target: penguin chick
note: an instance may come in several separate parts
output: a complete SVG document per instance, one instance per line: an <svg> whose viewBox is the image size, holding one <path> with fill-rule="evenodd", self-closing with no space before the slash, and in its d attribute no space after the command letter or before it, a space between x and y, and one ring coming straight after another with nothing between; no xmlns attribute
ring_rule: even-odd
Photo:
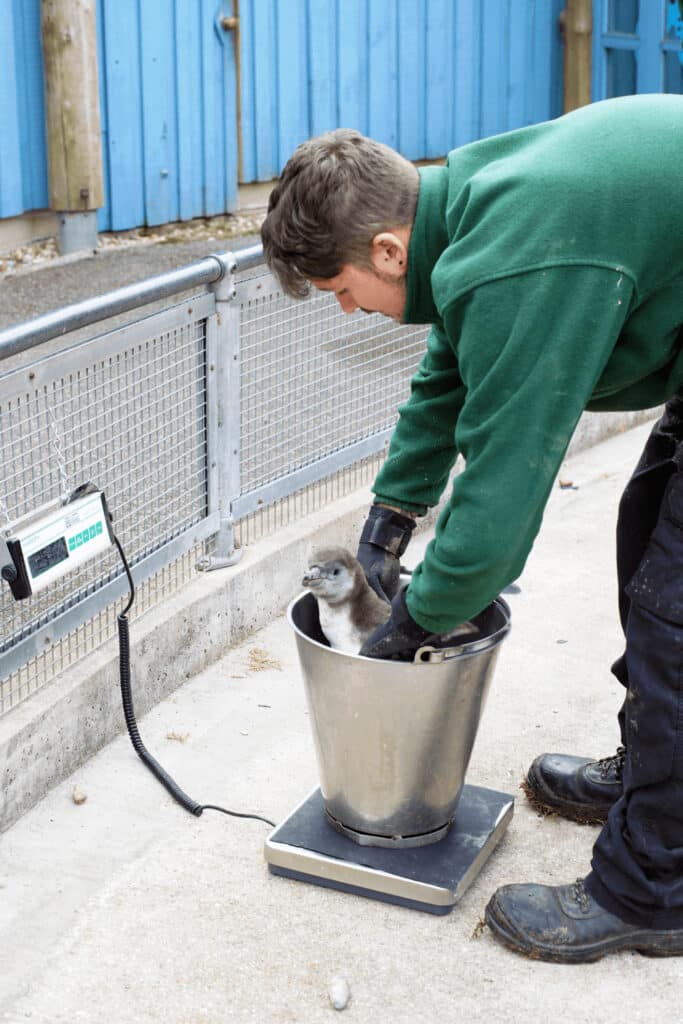
<svg viewBox="0 0 683 1024"><path fill-rule="evenodd" d="M365 641L375 629L390 617L391 605L379 597L368 584L361 564L346 548L334 547L314 552L302 580L303 586L310 589L317 601L321 628L331 647L350 653L357 654Z"/></svg>

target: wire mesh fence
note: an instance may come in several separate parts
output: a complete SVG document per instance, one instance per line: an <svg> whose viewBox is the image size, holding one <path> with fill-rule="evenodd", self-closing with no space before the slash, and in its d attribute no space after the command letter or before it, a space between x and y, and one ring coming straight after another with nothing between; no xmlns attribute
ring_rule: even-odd
<svg viewBox="0 0 683 1024"><path fill-rule="evenodd" d="M215 369L221 358L223 319L212 289L163 311L70 346L68 334L61 349L41 343L32 362L0 374L0 441L6 454L0 474L0 528L90 480L105 492L114 516L114 527L139 577L136 613L154 607L193 578L198 557L215 546L219 517L232 512L234 541L244 546L370 482L381 463L398 404L407 397L410 378L424 347L426 328L402 328L376 315L343 316L333 296L316 294L302 303L283 296L270 273L252 263L235 277L235 303L239 305L238 372L224 401L239 408L239 438L229 437L215 415ZM0 715L7 712L116 633L117 600L126 589L116 551L112 548L26 601L14 601L6 586L0 592ZM236 452L239 487L228 495L217 476L225 454ZM181 278L186 290L188 267Z"/></svg>
<svg viewBox="0 0 683 1024"><path fill-rule="evenodd" d="M322 454L335 451L389 428L394 420L396 401L405 396L410 375L423 344L424 332L401 328L381 317L359 314L342 319L335 297L320 294L303 303L293 303L280 295L270 277L264 278L271 288L257 300L247 301L242 307L241 344L242 413L241 488L243 493L320 459Z"/></svg>
<svg viewBox="0 0 683 1024"><path fill-rule="evenodd" d="M75 347L40 357L27 366L0 378L0 443L7 454L0 471L0 488L8 518L13 519L67 495L77 486L90 480L107 494L117 532L133 564L139 562L206 517L206 317L191 318L183 307L132 326L103 335ZM64 636L55 643L47 627L81 605L122 573L117 551L110 549L26 600L14 601L7 586L0 593L0 654L9 667L30 653L38 656L0 683L0 714L48 680L55 664L64 667L113 634L115 624L105 604L67 641ZM138 610L150 604L151 582L139 594ZM44 650L35 642L40 633Z"/></svg>

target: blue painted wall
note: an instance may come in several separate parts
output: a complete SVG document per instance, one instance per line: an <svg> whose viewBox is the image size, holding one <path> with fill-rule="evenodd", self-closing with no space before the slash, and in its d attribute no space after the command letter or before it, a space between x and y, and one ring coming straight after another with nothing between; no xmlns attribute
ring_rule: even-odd
<svg viewBox="0 0 683 1024"><path fill-rule="evenodd" d="M220 27L219 16L224 7L213 0L98 0L98 31L106 205L97 218L100 230L114 230L217 214L237 208L237 111L234 37Z"/></svg>
<svg viewBox="0 0 683 1024"><path fill-rule="evenodd" d="M241 0L241 120L243 155L240 181L267 181L276 176L299 141L337 126L351 126L390 144L414 160L442 157L455 145L556 116L561 112L562 51L557 19L565 0ZM98 0L98 39L106 206L98 215L99 230L117 230L230 211L236 206L238 176L234 36L219 27L219 14L231 14L231 0ZM0 0L0 218L48 206L39 0ZM624 92L683 91L680 27L672 0L594 0L594 100Z"/></svg>
<svg viewBox="0 0 683 1024"><path fill-rule="evenodd" d="M44 91L40 37L40 13L39 0L0 0L0 217L8 217L27 210L45 208L48 204L46 158Z"/></svg>
<svg viewBox="0 0 683 1024"><path fill-rule="evenodd" d="M412 160L441 157L454 147L481 137L554 117L561 113L562 53L558 19L565 0L241 0L242 32L242 121L243 155L242 181L271 180L280 170L297 144L310 136L340 126L353 127L393 146Z"/></svg>
<svg viewBox="0 0 683 1024"><path fill-rule="evenodd" d="M237 139L234 37L220 28L217 16L226 9L216 0L98 0L97 12L102 136L106 205L98 214L99 230L116 230L231 211L237 205ZM40 0L0 0L0 209L0 218L48 206L43 70L40 40Z"/></svg>

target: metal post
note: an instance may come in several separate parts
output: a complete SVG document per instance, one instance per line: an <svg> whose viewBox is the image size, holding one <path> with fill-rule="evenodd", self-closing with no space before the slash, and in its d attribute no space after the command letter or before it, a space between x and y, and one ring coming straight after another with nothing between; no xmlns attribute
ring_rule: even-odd
<svg viewBox="0 0 683 1024"><path fill-rule="evenodd" d="M567 113L591 102L591 59L592 37L592 0L567 0L566 6L560 15L560 28L562 33L564 46L564 95L563 112Z"/></svg>
<svg viewBox="0 0 683 1024"><path fill-rule="evenodd" d="M237 262L233 253L213 254L224 270L222 278L211 286L216 300L216 315L210 319L207 329L207 399L209 411L208 425L209 513L218 510L220 519L219 531L216 536L214 553L199 560L196 568L205 571L232 566L241 558L243 550L235 545L232 505L240 493L240 448L241 426L240 381L240 308L235 299Z"/></svg>

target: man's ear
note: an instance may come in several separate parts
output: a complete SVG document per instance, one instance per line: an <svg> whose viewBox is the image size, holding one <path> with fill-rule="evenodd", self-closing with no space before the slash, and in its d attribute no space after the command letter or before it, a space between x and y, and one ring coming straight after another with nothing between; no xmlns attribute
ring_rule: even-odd
<svg viewBox="0 0 683 1024"><path fill-rule="evenodd" d="M405 276L407 264L407 239L401 237L405 232L400 229L396 232L380 232L372 240L370 250L370 258L375 270L399 278Z"/></svg>

